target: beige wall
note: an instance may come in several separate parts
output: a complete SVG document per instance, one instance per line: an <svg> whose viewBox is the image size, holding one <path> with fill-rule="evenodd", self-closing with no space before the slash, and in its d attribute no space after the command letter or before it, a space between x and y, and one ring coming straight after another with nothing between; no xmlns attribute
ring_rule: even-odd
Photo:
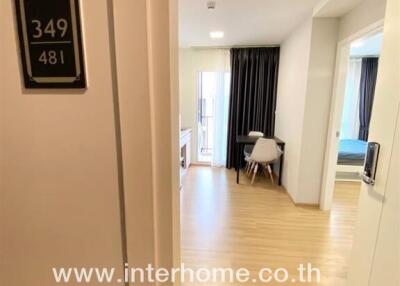
<svg viewBox="0 0 400 286"><path fill-rule="evenodd" d="M122 147L125 195L126 205L126 214L128 253L129 264L140 266L154 263L155 252L154 221L153 191L152 146L151 108L150 97L148 58L146 0L134 1L122 0L114 2L116 51L117 59L117 69L122 137ZM138 232L138 228L143 230Z"/></svg>
<svg viewBox="0 0 400 286"><path fill-rule="evenodd" d="M180 169L179 164L179 126L178 61L178 23L177 12L178 4L177 0L162 1L154 0L148 0L147 28L151 36L149 40L149 69L152 124L153 154L153 170L154 178L153 182L155 203L155 224L156 266L171 269L173 265L178 266L180 261L179 255L180 251L179 204L180 199L179 186Z"/></svg>
<svg viewBox="0 0 400 286"><path fill-rule="evenodd" d="M172 147L171 159L172 165L172 204L173 212L172 216L173 240L173 264L177 269L181 264L181 239L180 216L180 193L178 190L180 187L180 143L179 116L180 105L179 98L179 11L179 0L169 0L169 23L170 67L170 86L171 94L170 98L171 104L170 108L171 112L171 117ZM175 285L180 285L180 283L176 281ZM165 228L169 228L168 224Z"/></svg>
<svg viewBox="0 0 400 286"><path fill-rule="evenodd" d="M119 266L122 260L119 218L116 152L111 74L106 0L84 0L82 4L88 83L88 88L85 92L69 91L28 91L23 89L19 65L20 61L15 30L13 1L1 1L0 14L2 40L0 58L1 65L0 124L0 177L0 242L1 262L0 285L54 285L51 268L59 266L88 266L92 265Z"/></svg>
<svg viewBox="0 0 400 286"><path fill-rule="evenodd" d="M119 97L125 197L128 261L131 266L144 266L148 263L168 267L179 262L179 216L172 210L179 211L178 168L178 126L177 21L169 18L169 13L177 15L177 0L162 1L150 0L129 1L85 0L82 4L83 25L89 88L84 91L27 91L22 89L16 36L11 1L0 1L1 40L0 149L0 272L0 285L54 285L51 266L82 266L117 267L116 275L121 276L122 256L118 183L117 147L113 96ZM113 33L108 32L115 30L116 58L113 53ZM110 24L114 12L114 27Z"/></svg>
<svg viewBox="0 0 400 286"><path fill-rule="evenodd" d="M372 24L383 19L385 15L386 0L365 0L347 14L340 19L339 31L338 40L341 41L355 33Z"/></svg>
<svg viewBox="0 0 400 286"><path fill-rule="evenodd" d="M198 73L202 71L225 71L229 70L229 50L213 49L196 49L186 48L179 51L179 80L180 84L179 88L180 98L180 104L181 122L183 128L192 128L192 159L195 163L197 160L197 137L198 131L197 124L198 78Z"/></svg>

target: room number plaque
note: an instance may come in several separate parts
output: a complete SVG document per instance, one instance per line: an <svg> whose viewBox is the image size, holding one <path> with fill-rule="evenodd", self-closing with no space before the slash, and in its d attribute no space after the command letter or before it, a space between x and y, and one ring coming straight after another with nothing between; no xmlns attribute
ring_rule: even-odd
<svg viewBox="0 0 400 286"><path fill-rule="evenodd" d="M79 0L15 0L21 56L25 87L28 88L77 88L81 89L86 88L86 84L81 31Z"/></svg>

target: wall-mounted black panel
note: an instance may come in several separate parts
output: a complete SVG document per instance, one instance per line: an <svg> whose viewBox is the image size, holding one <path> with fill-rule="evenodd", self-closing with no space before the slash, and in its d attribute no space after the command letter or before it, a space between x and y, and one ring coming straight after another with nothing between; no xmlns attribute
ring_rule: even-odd
<svg viewBox="0 0 400 286"><path fill-rule="evenodd" d="M27 88L86 88L86 82L80 17L79 0L15 0L21 56L25 86Z"/></svg>

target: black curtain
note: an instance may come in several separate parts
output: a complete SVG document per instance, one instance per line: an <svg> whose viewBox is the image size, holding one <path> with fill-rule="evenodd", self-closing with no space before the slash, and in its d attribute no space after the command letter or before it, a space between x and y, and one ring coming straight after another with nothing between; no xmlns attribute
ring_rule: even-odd
<svg viewBox="0 0 400 286"><path fill-rule="evenodd" d="M267 136L274 136L276 100L278 79L279 57L280 47L270 47L266 48L247 48L241 49L235 48L231 49L231 81L228 132L227 168L235 167L236 135L247 135L249 131L261 131Z"/></svg>
<svg viewBox="0 0 400 286"><path fill-rule="evenodd" d="M363 58L362 61L361 75L360 86L360 96L359 115L360 125L359 136L359 140L367 141L368 139L370 122L372 110L374 98L375 90L378 68L378 58Z"/></svg>

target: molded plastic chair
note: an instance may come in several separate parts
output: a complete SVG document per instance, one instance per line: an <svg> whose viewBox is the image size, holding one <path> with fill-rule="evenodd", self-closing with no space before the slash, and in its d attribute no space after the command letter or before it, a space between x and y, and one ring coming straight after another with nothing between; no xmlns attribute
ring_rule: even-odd
<svg viewBox="0 0 400 286"><path fill-rule="evenodd" d="M274 185L274 180L270 164L277 160L280 156L282 151L279 148L275 140L271 139L259 138L256 143L252 152L249 158L252 162L254 162L253 166L254 166L250 172L253 171L253 174L251 182L253 184L256 175L258 170L259 165L264 166L268 171L272 182Z"/></svg>
<svg viewBox="0 0 400 286"><path fill-rule="evenodd" d="M248 136L253 137L257 137L259 138L264 137L264 133L263 132L255 131L250 131L248 134ZM254 145L245 145L244 150L245 156L250 156L251 153L254 147Z"/></svg>

